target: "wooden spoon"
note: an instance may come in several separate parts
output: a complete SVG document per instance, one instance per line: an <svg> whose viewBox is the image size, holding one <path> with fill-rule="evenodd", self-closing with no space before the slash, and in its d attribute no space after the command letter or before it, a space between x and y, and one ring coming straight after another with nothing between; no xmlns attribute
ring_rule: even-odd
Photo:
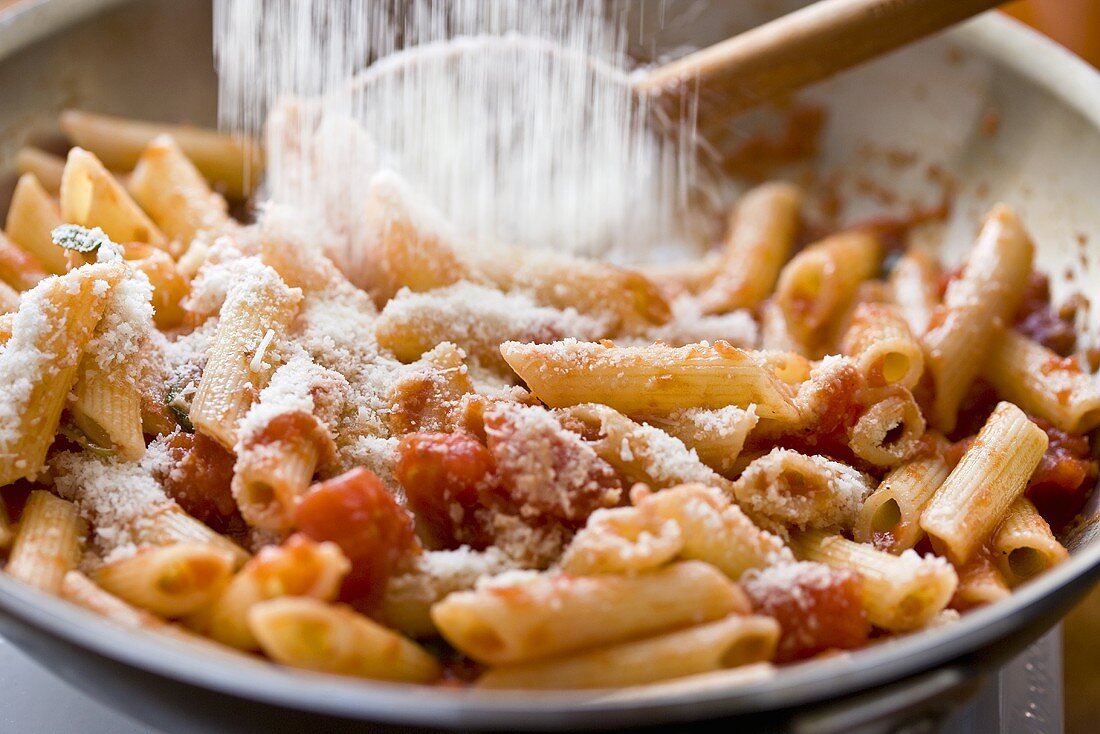
<svg viewBox="0 0 1100 734"><path fill-rule="evenodd" d="M691 95L699 94L698 118L703 129L712 127L709 115L720 115L723 119L765 101L796 90L943 29L1001 4L1004 0L820 0L811 5L650 71L634 84L638 93L657 99L672 121L679 119L690 106L684 102Z"/></svg>

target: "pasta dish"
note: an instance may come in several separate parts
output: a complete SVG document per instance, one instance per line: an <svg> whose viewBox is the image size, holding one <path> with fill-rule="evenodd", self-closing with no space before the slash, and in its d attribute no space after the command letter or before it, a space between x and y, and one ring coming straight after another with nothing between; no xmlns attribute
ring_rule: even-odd
<svg viewBox="0 0 1100 734"><path fill-rule="evenodd" d="M60 121L73 146L65 158L25 148L0 247L0 546L8 575L121 624L310 670L372 679L513 689L614 688L753 667L759 671L947 624L971 608L996 602L1069 556L1057 537L1083 507L1098 474L1087 434L1100 424L1100 387L1073 327L1073 303L1052 307L1025 225L1007 204L988 212L965 261L953 270L882 222L820 233L803 225L804 192L789 182L762 183L739 198L719 250L689 265L629 269L547 251L494 246L464 239L392 172L375 175L366 194L366 281L352 283L312 239L274 209L250 225L231 216L228 201L246 196L240 143L205 131L67 111Z"/></svg>

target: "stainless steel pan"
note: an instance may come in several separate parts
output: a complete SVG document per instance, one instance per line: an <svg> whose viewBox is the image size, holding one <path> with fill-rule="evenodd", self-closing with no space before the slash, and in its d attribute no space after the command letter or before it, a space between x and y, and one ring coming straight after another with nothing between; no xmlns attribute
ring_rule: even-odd
<svg viewBox="0 0 1100 734"><path fill-rule="evenodd" d="M0 632L61 677L137 718L171 731L327 731L401 728L532 729L655 727L718 719L735 721L741 729L790 729L806 732L896 731L901 726L932 722L973 689L975 678L1008 659L1054 624L1100 576L1100 497L1093 497L1084 523L1067 536L1073 559L992 608L976 611L955 624L846 655L784 668L778 675L698 685L671 684L639 692L536 695L411 688L308 674L124 631L0 576ZM808 94L831 107L817 167L847 192L848 218L934 197L941 170L949 170L958 184L958 204L944 242L948 254L966 248L982 210L998 198L1020 208L1040 247L1040 266L1061 278L1070 270L1077 286L1094 296L1100 293L1100 245L1079 243L1078 234L1100 238L1100 210L1091 203L1100 186L1100 75L1054 45L1000 17L987 17L822 86ZM216 93L210 51L210 4L203 0L40 0L22 3L0 15L0 161L10 171L10 156L27 138L50 144L58 110L71 106L172 121L214 122ZM657 2L636 2L639 54L661 53L686 43L704 44L786 9L783 2ZM904 151L915 160L900 170L890 151ZM765 114L744 125L769 124ZM875 194L886 186L901 196Z"/></svg>

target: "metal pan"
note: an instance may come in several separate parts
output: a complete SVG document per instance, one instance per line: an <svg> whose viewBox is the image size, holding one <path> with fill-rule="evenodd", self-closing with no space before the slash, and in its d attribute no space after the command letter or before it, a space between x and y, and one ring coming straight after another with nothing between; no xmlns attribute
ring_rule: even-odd
<svg viewBox="0 0 1100 734"><path fill-rule="evenodd" d="M790 666L769 677L736 676L704 685L674 683L633 692L540 694L421 689L308 674L122 630L0 576L0 632L57 675L136 718L170 731L363 731L424 729L536 730L666 726L708 720L736 721L738 727L813 732L879 732L933 722L974 689L976 678L1015 655L1054 624L1100 577L1100 502L1100 495L1091 500L1083 522L1066 537L1073 559L993 607L975 611L956 624L890 641L859 652ZM966 248L983 209L998 198L1019 207L1040 248L1039 264L1046 272L1075 279L1055 286L1096 292L1100 279L1100 247L1086 238L1100 235L1100 210L1091 205L1100 175L1100 76L1060 48L1001 17L989 16L809 91L809 97L829 105L830 113L816 167L846 187L849 218L934 197L935 179L947 169L957 183L957 207L944 239L947 254ZM204 0L40 0L22 3L0 15L0 168L7 170L17 145L28 139L50 142L58 110L71 105L153 119L213 123L216 94L210 51L210 4ZM786 9L783 2L644 2L636 3L639 52L654 54L685 44L709 42ZM890 149L913 159L904 171L897 168ZM657 33L657 14L669 21ZM900 193L881 195L883 185Z"/></svg>

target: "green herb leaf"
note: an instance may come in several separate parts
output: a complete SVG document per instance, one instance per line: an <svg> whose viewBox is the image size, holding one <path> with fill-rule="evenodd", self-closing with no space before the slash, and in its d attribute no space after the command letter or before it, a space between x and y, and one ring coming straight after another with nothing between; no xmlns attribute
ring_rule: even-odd
<svg viewBox="0 0 1100 734"><path fill-rule="evenodd" d="M63 224L52 230L51 236L54 243L66 249L82 253L90 253L95 251L105 244L109 244L111 239L98 227L91 229L71 224Z"/></svg>
<svg viewBox="0 0 1100 734"><path fill-rule="evenodd" d="M195 429L189 418L190 400L183 393L187 386L193 383L189 380L185 382L181 381L170 387L165 399L165 405L170 410L181 429L188 433L194 433Z"/></svg>
<svg viewBox="0 0 1100 734"><path fill-rule="evenodd" d="M111 448L100 446L89 439L87 435L76 426L64 421L59 427L58 431L61 435L77 444L94 455L100 458L112 458L115 454L115 450Z"/></svg>

